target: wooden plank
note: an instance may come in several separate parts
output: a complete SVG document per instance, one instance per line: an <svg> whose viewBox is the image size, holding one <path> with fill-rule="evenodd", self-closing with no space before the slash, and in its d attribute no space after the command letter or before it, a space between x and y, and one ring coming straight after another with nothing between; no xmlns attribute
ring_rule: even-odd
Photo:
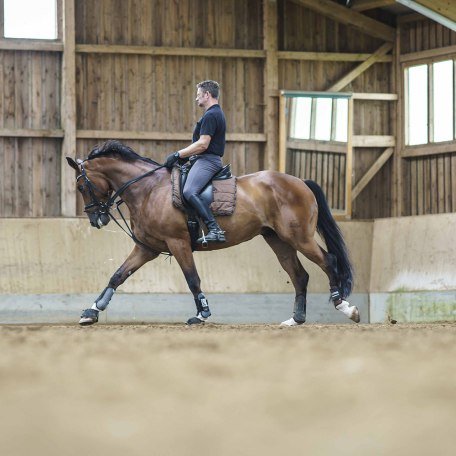
<svg viewBox="0 0 456 456"><path fill-rule="evenodd" d="M353 141L352 143L353 147L395 147L395 137L390 135L354 135L352 139Z"/></svg>
<svg viewBox="0 0 456 456"><path fill-rule="evenodd" d="M398 95L394 93L361 93L357 92L359 93L354 93L352 94L352 98L356 100L370 100L391 101L397 101L398 99Z"/></svg>
<svg viewBox="0 0 456 456"><path fill-rule="evenodd" d="M400 55L400 63L412 62L437 58L448 56L452 56L452 55L456 54L456 45L452 45L434 49L430 49L422 51L407 53Z"/></svg>
<svg viewBox="0 0 456 456"><path fill-rule="evenodd" d="M355 0L350 4L350 8L355 11L360 12L373 9L380 8L386 6L394 5L396 2L396 0Z"/></svg>
<svg viewBox="0 0 456 456"><path fill-rule="evenodd" d="M59 52L63 52L63 44L58 42L38 41L33 40L29 39L26 40L22 39L14 39L10 38L8 39L0 38L0 50L23 51Z"/></svg>
<svg viewBox="0 0 456 456"><path fill-rule="evenodd" d="M205 57L244 58L266 58L266 50L231 49L203 48L190 48L166 46L161 47L157 46L100 45L86 44L80 44L76 46L76 52L80 53L101 54L105 53L122 54L140 54L160 56L189 56L194 57L198 56Z"/></svg>
<svg viewBox="0 0 456 456"><path fill-rule="evenodd" d="M364 53L350 53L328 52L310 52L288 51L278 51L277 56L279 60L298 60L309 61L346 62L366 61L372 54ZM378 57L378 62L392 62L392 56L386 55Z"/></svg>
<svg viewBox="0 0 456 456"><path fill-rule="evenodd" d="M396 137L396 142L393 160L392 193L392 215L397 217L404 215L404 182L402 162L400 151L403 147L404 142L403 129L404 131L403 120L403 109L404 105L403 94L403 69L400 63L401 51L401 25L398 25L396 32L396 40L393 52L394 59L393 64L392 86L393 90L397 92L398 100L393 109L393 121L392 130Z"/></svg>
<svg viewBox="0 0 456 456"><path fill-rule="evenodd" d="M24 137L47 138L64 138L64 130L60 129L42 129L20 128L2 128L0 131L0 137Z"/></svg>
<svg viewBox="0 0 456 456"><path fill-rule="evenodd" d="M351 196L352 200L356 199L356 198L368 184L377 173L389 159L393 154L394 148L390 147L383 152L365 174L361 178L352 190Z"/></svg>
<svg viewBox="0 0 456 456"><path fill-rule="evenodd" d="M340 22L356 29L370 36L394 43L395 37L395 30L391 27L362 14L347 8L329 0L292 0L293 2L331 18L333 20Z"/></svg>
<svg viewBox="0 0 456 456"><path fill-rule="evenodd" d="M311 140L287 140L286 143L286 147L291 149L309 151L330 152L334 153L347 154L347 143L334 143L325 141Z"/></svg>
<svg viewBox="0 0 456 456"><path fill-rule="evenodd" d="M378 56L384 55L390 51L393 47L392 43L386 43L381 46L364 62L351 71L337 82L327 89L327 91L331 92L337 92L346 86L355 79L372 65L377 62Z"/></svg>
<svg viewBox="0 0 456 456"><path fill-rule="evenodd" d="M75 157L76 153L76 78L75 55L75 11L74 0L63 0L63 34L64 50L62 60L62 87L61 110L61 120L62 128L65 133L62 145L61 157L61 212L63 216L76 216L76 194L74 190L74 172L67 164L65 156Z"/></svg>
<svg viewBox="0 0 456 456"><path fill-rule="evenodd" d="M118 139L141 140L179 141L187 141L191 140L191 132L183 133L161 132L141 131L119 130L81 130L77 129L76 135L78 139ZM232 133L226 135L226 140L230 142L266 142L266 135L262 133Z"/></svg>
<svg viewBox="0 0 456 456"><path fill-rule="evenodd" d="M263 123L266 136L265 152L266 156L267 169L272 170L277 170L279 166L278 141L278 101L271 93L278 90L278 66L277 49L278 45L277 26L277 2L274 0L263 0L263 47L266 52L266 61L264 66L263 77L264 88L263 93L263 100L264 106L263 113Z"/></svg>
<svg viewBox="0 0 456 456"><path fill-rule="evenodd" d="M420 146L408 146L402 149L401 156L405 158L414 157L430 156L440 154L452 153L456 152L456 143L454 140L453 142L443 143L430 145L428 144Z"/></svg>
<svg viewBox="0 0 456 456"><path fill-rule="evenodd" d="M347 148L347 152L345 160L345 212L350 218L352 214L352 189L353 167L353 135L354 115L353 117L354 109L354 101L351 97L348 101L348 129Z"/></svg>

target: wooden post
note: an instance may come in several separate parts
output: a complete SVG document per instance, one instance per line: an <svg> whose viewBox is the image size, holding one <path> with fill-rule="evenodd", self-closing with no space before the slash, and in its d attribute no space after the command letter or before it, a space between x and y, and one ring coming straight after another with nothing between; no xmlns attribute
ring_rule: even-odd
<svg viewBox="0 0 456 456"><path fill-rule="evenodd" d="M288 123L287 108L287 98L284 94L279 97L279 171L286 173L286 163L287 141L287 127Z"/></svg>
<svg viewBox="0 0 456 456"><path fill-rule="evenodd" d="M64 132L64 136L62 145L61 164L61 212L62 216L76 216L76 208L75 173L68 165L65 157L70 156L74 158L76 154L76 85L75 40L75 0L62 0L62 6L63 44L64 46L62 60L62 78L61 125Z"/></svg>
<svg viewBox="0 0 456 456"><path fill-rule="evenodd" d="M397 28L393 59L393 82L395 90L398 96L398 100L394 107L395 109L395 115L394 117L395 123L394 127L396 140L396 144L393 159L393 178L392 201L392 215L397 217L402 215L403 208L402 173L402 164L403 132L403 91L402 68L400 60L400 42L401 26L399 22Z"/></svg>
<svg viewBox="0 0 456 456"><path fill-rule="evenodd" d="M266 144L265 148L266 158L265 162L267 169L274 170L278 170L279 154L278 127L278 64L277 49L278 45L277 40L277 0L263 0L263 46L266 53L266 58L264 68L264 131L266 135Z"/></svg>
<svg viewBox="0 0 456 456"><path fill-rule="evenodd" d="M346 163L345 202L345 212L347 217L351 218L352 212L352 185L353 163L353 146L352 142L353 134L354 116L353 118L354 106L354 101L351 96L348 101L348 124L347 147Z"/></svg>

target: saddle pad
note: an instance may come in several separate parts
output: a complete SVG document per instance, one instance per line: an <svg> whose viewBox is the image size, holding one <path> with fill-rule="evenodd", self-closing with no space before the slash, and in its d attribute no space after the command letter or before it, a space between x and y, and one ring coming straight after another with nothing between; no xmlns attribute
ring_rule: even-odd
<svg viewBox="0 0 456 456"><path fill-rule="evenodd" d="M212 180L213 192L213 201L210 207L215 217L216 216L225 216L232 215L235 209L236 201L236 189L237 185L235 176L228 179L216 180ZM174 167L171 174L172 188L172 201L174 206L184 212L186 211L182 202L180 184L180 168Z"/></svg>

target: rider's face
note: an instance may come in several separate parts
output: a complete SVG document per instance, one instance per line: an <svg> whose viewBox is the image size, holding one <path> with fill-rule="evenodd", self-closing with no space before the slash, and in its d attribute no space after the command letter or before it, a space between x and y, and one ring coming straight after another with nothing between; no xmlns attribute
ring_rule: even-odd
<svg viewBox="0 0 456 456"><path fill-rule="evenodd" d="M195 101L196 101L199 107L205 107L209 99L209 92L205 91L204 91L200 88L198 88Z"/></svg>

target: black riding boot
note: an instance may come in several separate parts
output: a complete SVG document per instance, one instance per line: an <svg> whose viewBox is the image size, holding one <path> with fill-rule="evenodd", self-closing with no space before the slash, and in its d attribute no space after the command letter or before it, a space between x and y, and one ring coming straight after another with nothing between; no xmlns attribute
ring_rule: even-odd
<svg viewBox="0 0 456 456"><path fill-rule="evenodd" d="M194 208L199 216L207 227L208 231L207 235L198 239L196 243L213 242L225 242L225 238L224 233L218 225L213 215L211 210L204 201L199 195L192 195L188 200L189 204Z"/></svg>

